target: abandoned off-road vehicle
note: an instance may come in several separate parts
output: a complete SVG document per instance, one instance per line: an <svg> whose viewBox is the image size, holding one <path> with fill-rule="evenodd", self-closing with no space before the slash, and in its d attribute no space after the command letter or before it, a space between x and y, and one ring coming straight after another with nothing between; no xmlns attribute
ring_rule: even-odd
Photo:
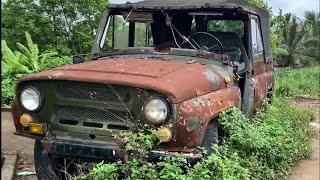
<svg viewBox="0 0 320 180"><path fill-rule="evenodd" d="M265 98L272 93L274 85L274 76L269 36L268 11L251 5L244 0L148 0L144 2L120 4L110 4L104 12L88 63L80 56L74 57L74 64L35 74L21 79L17 85L16 94L12 106L12 113L16 130L15 134L36 139L34 153L35 165L39 179L48 179L47 175L50 169L62 163L59 159L68 157L99 159L122 159L125 151L111 133L127 132L129 124L138 122L161 127L162 141L151 154L160 157L165 152L180 152L189 158L198 158L193 153L199 145L210 151L210 145L218 143L219 126L217 120L219 113L231 107L239 107L248 118L253 115L255 109L261 107Z"/></svg>

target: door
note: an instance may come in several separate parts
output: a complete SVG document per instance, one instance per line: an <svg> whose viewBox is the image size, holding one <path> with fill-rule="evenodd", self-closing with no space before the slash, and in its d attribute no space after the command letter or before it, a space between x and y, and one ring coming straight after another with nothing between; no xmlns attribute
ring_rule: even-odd
<svg viewBox="0 0 320 180"><path fill-rule="evenodd" d="M253 110L256 108L260 108L263 104L263 102L266 97L270 87L270 75L269 71L270 69L269 67L270 63L266 61L264 48L263 37L261 33L261 25L258 17L252 15L251 20L251 49L252 53L251 56L253 64L252 65L252 80L254 83L254 100L253 104L254 104Z"/></svg>

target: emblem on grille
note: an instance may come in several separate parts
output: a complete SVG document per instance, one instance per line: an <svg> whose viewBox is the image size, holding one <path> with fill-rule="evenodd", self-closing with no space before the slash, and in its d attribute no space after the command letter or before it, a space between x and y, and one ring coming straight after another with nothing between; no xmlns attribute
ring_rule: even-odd
<svg viewBox="0 0 320 180"><path fill-rule="evenodd" d="M93 100L97 99L97 98L99 94L98 92L92 91L93 92L88 92L91 99Z"/></svg>

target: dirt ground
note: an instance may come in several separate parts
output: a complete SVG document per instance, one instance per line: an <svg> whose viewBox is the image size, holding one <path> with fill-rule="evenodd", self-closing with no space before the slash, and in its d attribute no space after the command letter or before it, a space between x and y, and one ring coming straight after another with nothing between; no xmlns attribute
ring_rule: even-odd
<svg viewBox="0 0 320 180"><path fill-rule="evenodd" d="M18 166L17 168L17 172L26 171L35 172L34 170L33 157L33 152L34 140L22 137L17 136L11 133L15 131L14 125L13 125L11 113L7 112L1 112L1 150L6 154L11 154L17 152L18 152L19 156ZM15 179L20 180L35 180L37 179L34 174L30 176L22 177L18 177Z"/></svg>
<svg viewBox="0 0 320 180"><path fill-rule="evenodd" d="M13 135L12 133L14 130L11 114L7 112L1 112L1 141L1 148L4 153L10 153L18 151L19 153L18 172L27 171L34 172L33 155L33 150L34 140L26 138ZM299 98L301 99L295 99L292 103L298 106L310 108L316 113L317 120L310 124L315 130L314 137L313 135L312 142L313 151L310 158L303 160L294 168L291 174L288 179L291 180L320 180L319 171L320 167L319 162L319 127L320 129L319 120L319 115L320 105L318 100ZM15 178L18 180L36 180L35 174L30 176L20 177Z"/></svg>
<svg viewBox="0 0 320 180"><path fill-rule="evenodd" d="M292 180L318 180L320 179L319 170L320 172L319 157L319 134L320 126L319 122L320 118L320 107L319 100L307 99L302 98L298 98L293 101L293 105L294 104L301 107L311 109L315 112L316 118L316 120L309 125L314 129L315 132L314 135L312 139L312 146L313 150L310 158L301 161L293 170L291 176L287 179Z"/></svg>

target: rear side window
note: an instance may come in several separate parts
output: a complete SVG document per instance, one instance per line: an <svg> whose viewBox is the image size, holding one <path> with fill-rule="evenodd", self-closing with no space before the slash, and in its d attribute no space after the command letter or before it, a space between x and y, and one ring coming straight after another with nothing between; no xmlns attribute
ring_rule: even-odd
<svg viewBox="0 0 320 180"><path fill-rule="evenodd" d="M252 43L252 53L255 54L263 54L263 48L262 35L260 31L260 29L259 22L257 18L253 18L251 19L251 23Z"/></svg>

